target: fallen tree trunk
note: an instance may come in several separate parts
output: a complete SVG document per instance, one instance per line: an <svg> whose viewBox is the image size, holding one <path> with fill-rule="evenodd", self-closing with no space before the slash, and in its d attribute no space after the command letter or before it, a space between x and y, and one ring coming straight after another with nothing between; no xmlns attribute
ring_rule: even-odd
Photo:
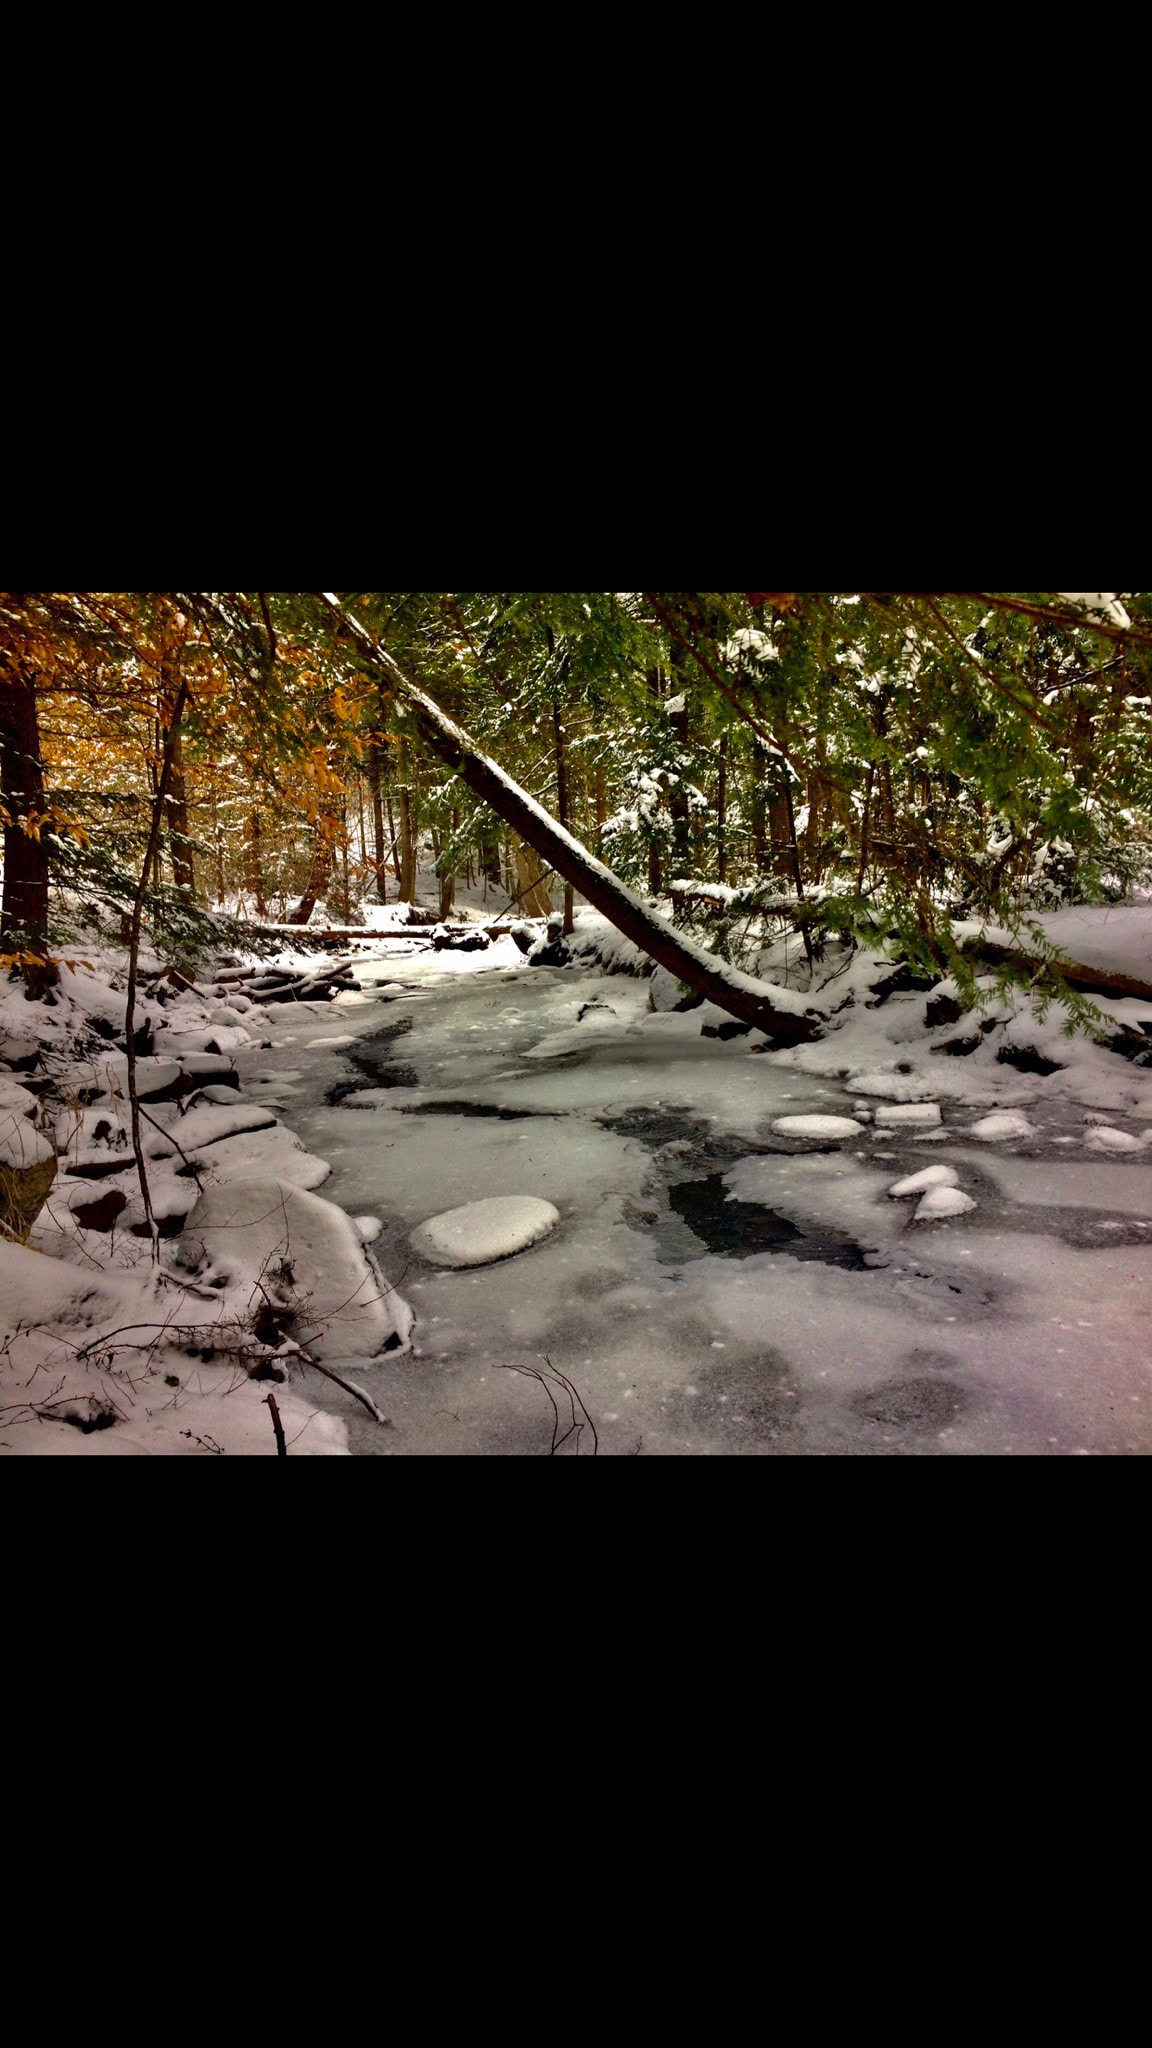
<svg viewBox="0 0 1152 2048"><path fill-rule="evenodd" d="M962 951L972 957L996 966L1011 962L1031 974L1050 964L1070 987L1082 993L1152 1001L1152 983L1073 961L1046 962L1040 956L982 939L971 939L963 942Z"/></svg>
<svg viewBox="0 0 1152 2048"><path fill-rule="evenodd" d="M685 937L649 908L497 765L426 693L413 683L359 622L329 593L317 595L365 658L387 675L400 704L425 742L460 779L551 866L632 942L694 991L736 1017L789 1044L809 1039L818 1034L822 1014L793 992L770 986L740 972Z"/></svg>

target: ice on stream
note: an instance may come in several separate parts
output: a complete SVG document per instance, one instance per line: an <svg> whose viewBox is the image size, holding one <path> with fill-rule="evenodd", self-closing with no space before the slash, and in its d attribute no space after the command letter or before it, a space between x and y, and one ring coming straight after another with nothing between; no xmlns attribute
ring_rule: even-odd
<svg viewBox="0 0 1152 2048"><path fill-rule="evenodd" d="M898 994L871 1008L863 963L857 1004L831 1017L823 1039L785 1052L766 1051L762 1033L719 1035L710 1008L652 1010L648 982L591 968L529 969L507 941L475 954L419 953L388 940L356 966L362 989L323 1007L284 1006L225 1056L185 1050L140 1066L158 1089L178 1074L214 1092L187 1111L161 1103L155 1143L188 1139L210 1201L242 1199L240 1176L347 1218L341 1256L374 1260L379 1298L410 1303L415 1320L389 1351L362 1329L346 1355L394 1421L383 1433L333 1388L311 1395L363 1451L546 1455L553 1418L534 1370L566 1373L596 1419L603 1450L629 1454L1147 1453L1152 1447L1152 1373L1145 1333L1152 1283L1152 1169L1140 1120L1152 1120L1152 1079L1094 1045L1044 1036L1066 1064L1050 1075L1024 1074L995 1058L1004 1033L1029 1031L1008 1005L969 1058L939 1058L933 1049L972 1023L925 1031L923 994ZM671 1200L677 1184L718 1175L733 1204L756 1204L801 1231L837 1233L862 1249L860 1271L780 1248L723 1258L696 1241ZM411 1238L452 1212L495 1204L549 1214L548 1233L494 1254L495 1264L417 1262ZM338 1267L317 1251L310 1269L321 1324ZM153 1166L185 1204L197 1195L175 1154ZM122 1128L115 1055L97 1108ZM82 1266L81 1232L64 1239L65 1222L43 1245ZM148 1247L117 1237L113 1256L134 1274ZM92 1110L85 1110L76 1143L95 1145ZM242 1082L233 1106L225 1099L225 1068ZM88 1200L108 1183L74 1183ZM939 1162L916 1170L925 1144Z"/></svg>

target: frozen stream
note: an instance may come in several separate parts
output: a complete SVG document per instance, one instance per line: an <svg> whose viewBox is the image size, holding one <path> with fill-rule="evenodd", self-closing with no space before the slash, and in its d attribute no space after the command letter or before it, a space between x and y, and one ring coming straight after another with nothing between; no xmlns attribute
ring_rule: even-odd
<svg viewBox="0 0 1152 2048"><path fill-rule="evenodd" d="M354 1451L375 1454L542 1454L550 1443L553 1416L541 1384L506 1368L542 1366L545 1357L578 1388L606 1453L1133 1453L1152 1449L1147 1315L1152 1289L1152 1163L1068 1157L1076 1105L1055 1101L1028 1108L1037 1136L999 1149L965 1136L978 1111L944 1101L944 1132L883 1135L869 1122L845 1143L780 1137L771 1120L793 1114L853 1116L853 1098L835 1073L809 1073L745 1037L701 1036L702 1013L651 1012L646 982L581 968L527 969L508 940L484 954L357 960L362 991L326 1004L270 1011L273 1046L238 1056L246 1097L280 1105L286 1124L333 1169L320 1191L351 1214L381 1219L375 1254L418 1316L412 1353L356 1367L393 1426L383 1431L310 1373L307 1398L345 1418ZM408 1233L436 1212L492 1195L534 1195L555 1204L562 1221L553 1237L510 1260L476 1270L436 1270L411 1252ZM930 1164L951 1163L977 1209L941 1223L911 1225L912 1203L888 1199L891 1183ZM564 1451L592 1449L587 1427Z"/></svg>

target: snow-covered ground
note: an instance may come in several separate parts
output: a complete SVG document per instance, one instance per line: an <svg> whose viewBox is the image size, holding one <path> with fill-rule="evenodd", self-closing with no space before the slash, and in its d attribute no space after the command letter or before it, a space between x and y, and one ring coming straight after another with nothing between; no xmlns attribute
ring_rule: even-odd
<svg viewBox="0 0 1152 2048"><path fill-rule="evenodd" d="M276 1399L292 1453L543 1454L554 1436L543 1372L565 1376L585 1404L563 1451L633 1454L1133 1454L1152 1450L1152 1072L1008 1000L931 1025L925 1009L951 989L875 994L890 969L871 957L826 961L827 987L801 991L829 1013L820 1039L780 1052L709 1005L679 1012L672 978L609 973L591 959L563 968L532 967L508 937L479 952L433 951L426 936L382 935L353 960L360 987L329 1002L252 1007L188 994L155 1009L156 1077L173 1072L186 1093L154 1104L145 1146L156 1214L186 1225L152 1256L132 1170L115 1054L106 1056L57 1130L61 1171L29 1246L0 1245L0 1442L7 1452L276 1451L267 1393ZM1152 980L1152 908L1060 912L1070 930L1050 933L1079 960ZM61 1070L76 1007L117 1020L105 962L69 974L56 1011L6 995L0 1017L11 1042L53 1020ZM126 1196L111 1234L77 1222L77 1208L116 1188ZM588 912L578 926L588 946L626 966L635 955ZM19 1070L0 1082L15 1131L36 1135ZM1152 1031L1152 1002L1095 1000L1110 1019ZM389 1424L301 1359L299 1348L357 1386ZM180 1331L163 1350L120 1325L167 1323ZM289 1376L270 1385L247 1376L253 1361ZM87 1400L69 1428L51 1417Z"/></svg>

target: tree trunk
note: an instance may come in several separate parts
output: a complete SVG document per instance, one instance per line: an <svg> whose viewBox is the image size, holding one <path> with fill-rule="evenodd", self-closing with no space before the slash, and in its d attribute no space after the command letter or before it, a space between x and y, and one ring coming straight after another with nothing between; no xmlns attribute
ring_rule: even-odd
<svg viewBox="0 0 1152 2048"><path fill-rule="evenodd" d="M677 779L670 792L669 801L672 823L674 873L684 877L691 876L692 858L689 830L689 803L682 764L677 770ZM672 697L685 696L685 704L682 710L668 714L668 722L679 743L682 757L687 751L689 740L689 717L686 698L687 684L687 657L681 643L673 637L671 642L670 657Z"/></svg>
<svg viewBox="0 0 1152 2048"><path fill-rule="evenodd" d="M768 873L770 866L768 827L769 815L766 791L768 764L767 751L759 740L754 738L752 744L753 768L753 785L751 793L751 824L755 865L759 873Z"/></svg>
<svg viewBox="0 0 1152 2048"><path fill-rule="evenodd" d="M373 739L368 743L367 758L367 774L372 807L375 874L378 900L382 903L387 902L385 860L384 817L381 794L380 749L378 742Z"/></svg>
<svg viewBox="0 0 1152 2048"><path fill-rule="evenodd" d="M249 817L247 840L245 851L245 886L252 896L257 916L262 918L267 915L267 904L265 899L261 857L261 819L258 810L253 810Z"/></svg>
<svg viewBox="0 0 1152 2048"><path fill-rule="evenodd" d="M396 826L390 794L385 793L384 801L391 852L392 873L396 876L398 891L400 886L401 866Z"/></svg>
<svg viewBox="0 0 1152 2048"><path fill-rule="evenodd" d="M548 917L552 908L550 893L545 879L546 867L532 844L518 838L516 842L516 906L520 915L527 917Z"/></svg>
<svg viewBox="0 0 1152 2048"><path fill-rule="evenodd" d="M426 693L408 679L384 649L375 644L360 622L339 606L333 595L322 593L321 600L358 645L364 658L383 670L402 693L414 725L427 745L481 800L489 804L535 852L578 890L638 947L694 990L731 1014L790 1044L811 1039L820 1029L820 1015L792 992L760 983L734 969L673 929L543 810Z"/></svg>
<svg viewBox="0 0 1152 2048"><path fill-rule="evenodd" d="M416 904L417 859L415 833L414 806L408 771L409 749L406 741L400 741L398 753L400 817L401 825L401 864L399 900Z"/></svg>
<svg viewBox="0 0 1152 2048"><path fill-rule="evenodd" d="M554 694L552 701L557 782L557 806L560 823L567 831L570 823L568 773L565 734L558 693ZM569 883L565 888L563 900L563 933L570 936L574 928L574 890Z"/></svg>
<svg viewBox="0 0 1152 2048"><path fill-rule="evenodd" d="M441 920L447 919L453 909L457 870L454 862L450 865L445 864L442 853L438 866L438 872L440 885L439 896L439 913ZM450 815L450 830L447 842L449 846L454 839L459 825L459 809L453 808Z"/></svg>
<svg viewBox="0 0 1152 2048"><path fill-rule="evenodd" d="M771 852L770 863L775 872L786 870L794 873L791 814L788 785L786 779L783 785L770 792L767 798L767 817Z"/></svg>
<svg viewBox="0 0 1152 2048"><path fill-rule="evenodd" d="M601 849L604 829L608 815L607 783L606 772L603 761L596 762L594 774L594 798L597 839L597 851Z"/></svg>
<svg viewBox="0 0 1152 2048"><path fill-rule="evenodd" d="M153 1260L158 1263L158 1235L152 1210L142 1134L136 1063L135 1007L143 908L150 872L156 862L173 758L188 693L187 678L178 683L173 700L165 703L166 723L161 732L161 742L155 792L152 805L149 836L135 893L129 931L129 958L125 1013L125 1039L132 1142L145 1217L151 1237Z"/></svg>
<svg viewBox="0 0 1152 2048"><path fill-rule="evenodd" d="M4 811L4 880L0 943L5 949L19 948L46 956L49 873L47 843L22 829L21 820L40 820L45 810L42 761L34 683L30 675L12 666L0 683L0 796Z"/></svg>
<svg viewBox="0 0 1152 2048"><path fill-rule="evenodd" d="M212 799L213 831L216 870L217 900L222 910L224 906L226 893L226 878L224 840L219 815L217 798L214 791Z"/></svg>
<svg viewBox="0 0 1152 2048"><path fill-rule="evenodd" d="M165 804L169 854L175 887L190 895L195 893L195 878L192 852L188 832L188 815L182 753L182 735L178 727L172 731L172 753L169 786ZM171 705L165 702L165 723L171 720Z"/></svg>
<svg viewBox="0 0 1152 2048"><path fill-rule="evenodd" d="M348 926L351 922L352 909L351 902L349 864L347 816L345 804L342 820L342 829L340 845L340 863L342 883L342 902L343 922Z"/></svg>
<svg viewBox="0 0 1152 2048"><path fill-rule="evenodd" d="M332 868L334 853L332 838L318 822L316 827L311 863L303 894L285 920L288 924L302 926L307 925L315 908L321 891L324 887Z"/></svg>
<svg viewBox="0 0 1152 2048"><path fill-rule="evenodd" d="M729 740L726 732L719 741L716 817L716 851L718 880L723 883L726 879L727 857L726 815Z"/></svg>
<svg viewBox="0 0 1152 2048"><path fill-rule="evenodd" d="M485 900L487 900L487 891L490 886L500 890L502 886L501 853L499 832L490 827L484 833L479 845L479 860L485 883Z"/></svg>

